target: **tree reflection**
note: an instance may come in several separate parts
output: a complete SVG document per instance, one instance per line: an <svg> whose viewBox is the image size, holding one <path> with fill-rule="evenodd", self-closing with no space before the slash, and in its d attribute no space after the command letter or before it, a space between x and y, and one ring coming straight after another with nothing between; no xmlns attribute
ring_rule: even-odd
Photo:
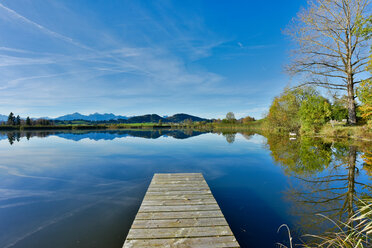
<svg viewBox="0 0 372 248"><path fill-rule="evenodd" d="M226 139L227 142L231 144L232 143L234 143L236 135L236 133L223 133L223 135Z"/></svg>
<svg viewBox="0 0 372 248"><path fill-rule="evenodd" d="M372 184L367 183L363 183L360 176L362 168L370 168L370 152L365 152L362 157L365 162L363 167L357 160L360 150L357 145L346 142L325 142L320 139L308 138L308 137L293 141L288 139L288 137L268 136L268 144L273 158L284 170L286 174L291 176L291 186L286 192L285 197L293 203L293 214L300 217L298 225L304 233L312 233L321 232L329 227L326 218L317 218L315 214L322 214L332 219L345 222L353 215L358 203L358 199L371 195ZM368 149L363 149L371 151L370 145Z"/></svg>
<svg viewBox="0 0 372 248"><path fill-rule="evenodd" d="M330 165L332 154L331 145L324 143L318 139L313 139L306 137L302 139L291 140L287 137L272 135L267 136L269 149L271 150L271 155L275 161L281 165L287 175L311 175L322 171Z"/></svg>
<svg viewBox="0 0 372 248"><path fill-rule="evenodd" d="M11 144L12 146L15 141L15 136L13 132L9 132L7 135L10 146Z"/></svg>
<svg viewBox="0 0 372 248"><path fill-rule="evenodd" d="M24 137L28 140L34 137L44 138L51 136L58 136L67 139L77 141L87 138L93 140L98 140L103 139L108 140L112 140L119 137L125 137L129 136L134 137L139 137L149 139L156 139L162 136L172 137L176 139L185 139L203 134L206 132L196 131L191 129L177 130L171 129L151 130L139 130L129 129L127 130L93 130L76 130L72 131L68 130L58 131L36 131L6 132L0 132L0 136L1 135L7 136L10 144L13 145L15 141L20 141Z"/></svg>
<svg viewBox="0 0 372 248"><path fill-rule="evenodd" d="M256 134L256 132L252 131L244 131L246 132L241 132L242 136L247 140L249 140L253 137L252 136Z"/></svg>

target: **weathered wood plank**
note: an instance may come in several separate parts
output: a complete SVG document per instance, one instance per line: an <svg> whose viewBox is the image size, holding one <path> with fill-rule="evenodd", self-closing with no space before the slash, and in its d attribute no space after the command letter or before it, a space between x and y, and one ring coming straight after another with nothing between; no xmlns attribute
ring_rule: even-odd
<svg viewBox="0 0 372 248"><path fill-rule="evenodd" d="M131 228L128 234L127 239L146 239L169 238L176 238L199 237L223 236L232 236L233 234L228 226L217 226L213 227L193 227L171 228L157 228L148 229L150 228L136 229Z"/></svg>
<svg viewBox="0 0 372 248"><path fill-rule="evenodd" d="M146 248L151 248L155 247L164 248L175 248L173 247L182 248L240 248L234 236L224 236L222 237L212 237L194 238L160 239L131 240L127 240L124 247L127 248L139 248L137 247Z"/></svg>
<svg viewBox="0 0 372 248"><path fill-rule="evenodd" d="M211 191L209 190L196 190L192 191L173 191L155 192L150 192L152 191L145 193L148 195L165 195L163 196L170 195L189 194L194 195L207 195L211 194Z"/></svg>
<svg viewBox="0 0 372 248"><path fill-rule="evenodd" d="M179 227L203 227L208 226L212 227L217 226L226 226L228 225L226 221L223 217L219 217L217 218L210 218L188 219L181 219L159 220L136 220L133 222L132 229L135 228L162 228L166 227L170 228Z"/></svg>
<svg viewBox="0 0 372 248"><path fill-rule="evenodd" d="M207 198L205 199L196 199L192 200L188 199L181 199L165 200L161 200L157 199L157 200L146 199L142 202L142 206L165 206L184 205L199 205L212 204L216 204L216 201L212 198Z"/></svg>
<svg viewBox="0 0 372 248"><path fill-rule="evenodd" d="M141 220L150 219L170 219L191 218L204 218L219 217L223 217L222 212L219 210L214 210L210 211L194 211L174 212L160 212L144 213L140 212L137 214L136 219L143 219Z"/></svg>
<svg viewBox="0 0 372 248"><path fill-rule="evenodd" d="M188 205L168 206L146 206L142 205L139 210L138 212L140 213L153 212L171 212L190 211L198 211L215 210L219 210L219 209L218 205L214 204L210 204L208 205Z"/></svg>
<svg viewBox="0 0 372 248"><path fill-rule="evenodd" d="M185 177L196 176L203 177L202 174L203 173L156 173L155 175L154 173L154 178L167 177L173 177L171 178L180 177Z"/></svg>
<svg viewBox="0 0 372 248"><path fill-rule="evenodd" d="M170 200L179 199L188 200L207 199L215 199L209 194L198 195L192 194L175 194L173 195L145 195L144 200Z"/></svg>
<svg viewBox="0 0 372 248"><path fill-rule="evenodd" d="M150 187L156 186L160 187L169 186L174 186L179 187L195 185L208 186L206 182L194 181L153 181L150 185Z"/></svg>
<svg viewBox="0 0 372 248"><path fill-rule="evenodd" d="M124 244L123 248L170 247L198 247L202 248L223 247L240 247L232 232L201 173L181 173L179 174L155 174L152 180Z"/></svg>
<svg viewBox="0 0 372 248"><path fill-rule="evenodd" d="M176 191L210 191L209 187L201 186L190 186L186 187L152 187L146 192L159 192Z"/></svg>

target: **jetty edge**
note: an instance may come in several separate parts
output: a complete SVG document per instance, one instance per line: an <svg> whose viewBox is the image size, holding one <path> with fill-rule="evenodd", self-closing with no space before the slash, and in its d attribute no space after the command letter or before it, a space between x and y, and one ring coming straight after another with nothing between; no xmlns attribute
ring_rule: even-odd
<svg viewBox="0 0 372 248"><path fill-rule="evenodd" d="M140 248L165 247L218 248L236 248L240 247L210 189L201 173L155 173L133 223L124 243L123 248Z"/></svg>

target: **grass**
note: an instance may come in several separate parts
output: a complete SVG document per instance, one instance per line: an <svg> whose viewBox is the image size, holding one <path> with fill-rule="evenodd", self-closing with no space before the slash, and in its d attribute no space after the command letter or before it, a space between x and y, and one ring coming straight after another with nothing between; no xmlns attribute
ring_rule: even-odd
<svg viewBox="0 0 372 248"><path fill-rule="evenodd" d="M333 127L331 124L327 124L322 127L322 128L319 133L319 135L326 137L343 138L350 138L363 140L370 141L372 140L372 129L367 126L368 125L358 126L351 126L340 124L335 124Z"/></svg>
<svg viewBox="0 0 372 248"><path fill-rule="evenodd" d="M353 216L346 222L339 221L335 221L331 219L326 216L319 214L318 215L326 219L332 223L334 227L333 231L329 231L319 235L308 234L303 236L311 239L313 241L297 245L301 247L312 248L366 248L372 246L371 237L372 239L372 198L364 200L359 200L360 204L359 208ZM292 248L293 244L291 235L290 230L287 225L283 224L283 225L279 227L278 231L283 227L287 227L289 239L290 248ZM285 248L289 248L282 244L278 244L279 246Z"/></svg>

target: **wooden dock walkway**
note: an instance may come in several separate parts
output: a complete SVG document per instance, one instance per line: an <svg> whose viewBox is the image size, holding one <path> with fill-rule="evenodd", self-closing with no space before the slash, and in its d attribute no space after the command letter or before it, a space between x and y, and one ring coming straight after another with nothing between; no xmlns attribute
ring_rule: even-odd
<svg viewBox="0 0 372 248"><path fill-rule="evenodd" d="M177 247L210 248L217 248L227 247L231 248L240 247L235 238L208 186L201 173L178 173L174 174L154 174L153 178L126 239L123 248Z"/></svg>

